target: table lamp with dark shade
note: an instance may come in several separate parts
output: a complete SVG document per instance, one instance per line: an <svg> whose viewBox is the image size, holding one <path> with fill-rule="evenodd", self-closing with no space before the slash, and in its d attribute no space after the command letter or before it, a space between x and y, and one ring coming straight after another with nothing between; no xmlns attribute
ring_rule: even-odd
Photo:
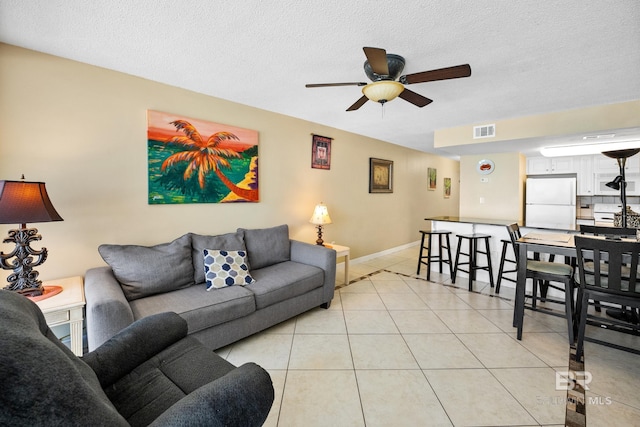
<svg viewBox="0 0 640 427"><path fill-rule="evenodd" d="M17 292L26 296L41 296L44 290L41 282L38 278L39 273L32 268L43 264L47 257L47 249L36 250L30 247L30 243L41 239L36 228L27 228L26 223L58 221L63 220L52 205L43 182L12 181L2 180L0 184L0 224L20 224L20 228L9 230L8 237L3 240L4 243L16 243L13 251L7 254L0 252L0 268L13 271L6 280L10 283L3 289Z"/></svg>

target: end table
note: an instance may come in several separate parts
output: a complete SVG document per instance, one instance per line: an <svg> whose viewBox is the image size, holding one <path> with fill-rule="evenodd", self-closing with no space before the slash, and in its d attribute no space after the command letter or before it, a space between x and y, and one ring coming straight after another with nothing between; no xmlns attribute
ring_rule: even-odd
<svg viewBox="0 0 640 427"><path fill-rule="evenodd" d="M51 327L60 325L69 324L70 332L71 348L72 352L78 356L82 356L83 352L83 310L85 303L83 288L83 278L79 276L56 280L44 281L42 286L58 286L62 287L62 291L58 294L36 302L43 313L47 323Z"/></svg>
<svg viewBox="0 0 640 427"><path fill-rule="evenodd" d="M350 252L350 248L345 246L334 244L325 244L326 247L334 249L336 252L336 258L344 257L345 261L344 260L345 270L344 285L349 285L349 266Z"/></svg>

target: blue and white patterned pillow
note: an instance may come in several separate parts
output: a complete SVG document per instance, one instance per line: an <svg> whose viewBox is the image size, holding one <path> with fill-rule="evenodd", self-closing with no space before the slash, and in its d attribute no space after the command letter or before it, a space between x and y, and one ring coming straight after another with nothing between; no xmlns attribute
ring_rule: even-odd
<svg viewBox="0 0 640 427"><path fill-rule="evenodd" d="M207 291L213 289L236 285L247 285L256 282L249 273L249 269L247 259L247 252L242 250L233 251L204 249L204 270L207 287Z"/></svg>

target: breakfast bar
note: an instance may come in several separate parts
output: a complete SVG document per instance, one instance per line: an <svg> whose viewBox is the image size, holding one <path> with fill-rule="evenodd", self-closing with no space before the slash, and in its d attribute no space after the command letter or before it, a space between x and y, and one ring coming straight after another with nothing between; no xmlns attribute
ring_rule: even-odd
<svg viewBox="0 0 640 427"><path fill-rule="evenodd" d="M538 233L572 233L576 230L562 230L532 227L527 227L523 221L503 219L493 219L450 216L436 216L424 219L431 222L431 230L438 231L447 230L452 232L452 240L451 244L454 249L457 242L453 237L457 234L463 234L482 233L492 236L490 240L490 249L492 264L492 269L496 278L501 257L502 240L510 240L506 226L515 222L519 226L523 235L529 232L534 231ZM489 283L489 276L488 271L478 270L476 280ZM515 288L515 283L503 282L501 286ZM507 273L506 277L516 280L516 272L512 273ZM459 277L468 277L468 273L460 272ZM513 258L513 253L509 252L508 257ZM434 252L439 249L434 247Z"/></svg>

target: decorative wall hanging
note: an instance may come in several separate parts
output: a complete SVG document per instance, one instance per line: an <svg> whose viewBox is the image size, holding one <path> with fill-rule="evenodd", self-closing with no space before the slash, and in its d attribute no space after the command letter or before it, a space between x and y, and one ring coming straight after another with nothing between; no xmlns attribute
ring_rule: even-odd
<svg viewBox="0 0 640 427"><path fill-rule="evenodd" d="M446 199L450 198L451 194L451 178L444 178L444 198Z"/></svg>
<svg viewBox="0 0 640 427"><path fill-rule="evenodd" d="M331 146L332 138L325 137L318 135L312 134L312 168L329 170L331 161Z"/></svg>
<svg viewBox="0 0 640 427"><path fill-rule="evenodd" d="M433 168L428 168L428 175L429 179L428 184L428 190L434 190L436 189L437 177L437 169Z"/></svg>
<svg viewBox="0 0 640 427"><path fill-rule="evenodd" d="M373 158L370 158L369 193L393 193L393 161Z"/></svg>
<svg viewBox="0 0 640 427"><path fill-rule="evenodd" d="M495 165L493 161L488 159L481 159L476 165L476 169L479 174L484 175L490 174L494 171L495 167Z"/></svg>
<svg viewBox="0 0 640 427"><path fill-rule="evenodd" d="M148 204L259 202L258 167L258 131L245 129L172 114L148 110Z"/></svg>

